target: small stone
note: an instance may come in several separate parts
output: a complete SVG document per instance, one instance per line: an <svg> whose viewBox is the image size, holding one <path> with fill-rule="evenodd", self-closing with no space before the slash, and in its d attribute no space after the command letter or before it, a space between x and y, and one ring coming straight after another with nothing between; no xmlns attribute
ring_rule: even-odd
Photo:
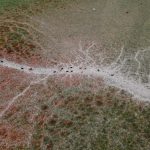
<svg viewBox="0 0 150 150"><path fill-rule="evenodd" d="M56 71L53 71L53 73L56 73Z"/></svg>
<svg viewBox="0 0 150 150"><path fill-rule="evenodd" d="M92 8L93 11L96 11L96 8Z"/></svg>

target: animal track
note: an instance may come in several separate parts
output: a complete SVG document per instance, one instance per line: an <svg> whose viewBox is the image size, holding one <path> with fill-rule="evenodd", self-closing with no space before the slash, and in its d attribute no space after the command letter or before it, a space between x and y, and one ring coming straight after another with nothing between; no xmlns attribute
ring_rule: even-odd
<svg viewBox="0 0 150 150"><path fill-rule="evenodd" d="M94 45L93 43L88 47L86 51L83 51L83 49L81 45L81 43L79 43L80 50L79 51L83 53L85 56L85 62L76 61L79 63L77 64L73 63L67 64L60 64L61 66L60 68L59 65L50 68L40 67L33 67L26 65L16 63L5 59L1 59L0 62L0 66L5 67L10 69L14 69L28 74L28 75L32 74L33 75L39 76L40 78L38 81L34 81L22 92L16 96L10 101L8 105L0 114L0 119L16 100L19 97L23 95L29 90L31 85L37 84L43 81L45 82L48 78L50 76L57 76L61 75L70 76L70 77L74 75L82 76L86 76L89 78L95 78L100 77L104 80L107 85L110 85L124 90L130 93L136 98L146 101L150 101L150 95L149 82L146 86L135 80L127 77L121 72L122 68L124 68L125 63L126 59L122 61L122 55L124 54L123 49L124 51L123 47L119 55L113 63L108 66L100 66L96 65L95 60L91 57L89 52L90 50ZM150 50L148 49L142 50L144 51L139 50L135 55L134 60L138 63L137 72L139 74L141 63L138 59L139 55L145 52ZM40 77L44 75L45 77L41 79L42 78Z"/></svg>

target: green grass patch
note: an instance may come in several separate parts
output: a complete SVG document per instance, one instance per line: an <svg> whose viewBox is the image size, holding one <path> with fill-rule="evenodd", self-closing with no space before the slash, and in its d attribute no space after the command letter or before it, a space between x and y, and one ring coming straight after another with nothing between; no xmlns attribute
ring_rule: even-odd
<svg viewBox="0 0 150 150"><path fill-rule="evenodd" d="M72 2L74 1L71 0L0 0L0 11L16 9L17 8L28 9L30 5L32 10L33 9L34 11L34 7L37 7L39 9L45 9L45 7L53 8L57 8L57 7L61 6L61 7L66 5L67 3Z"/></svg>
<svg viewBox="0 0 150 150"><path fill-rule="evenodd" d="M5 10L12 8L14 8L25 5L29 5L30 3L34 1L35 0L0 0L0 10L4 10L7 9Z"/></svg>
<svg viewBox="0 0 150 150"><path fill-rule="evenodd" d="M35 129L35 135L33 139L34 143L32 144L34 149L38 148L39 144L35 148L35 143L39 143L39 141L43 136L43 144L46 149L50 148L54 150L103 150L121 150L125 149L130 150L148 150L150 147L150 105L141 104L124 97L119 96L115 96L114 92L110 93L111 92L100 91L96 94L91 93L86 91L81 91L76 89L71 89L65 90L50 102L49 100L47 103L47 109L43 111L39 114L39 119L42 116L47 116L45 121L40 119L37 123Z"/></svg>

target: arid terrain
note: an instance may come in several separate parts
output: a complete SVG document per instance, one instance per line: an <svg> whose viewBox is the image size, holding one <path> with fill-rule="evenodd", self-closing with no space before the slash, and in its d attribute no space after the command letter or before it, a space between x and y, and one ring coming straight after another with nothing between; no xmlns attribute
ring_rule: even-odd
<svg viewBox="0 0 150 150"><path fill-rule="evenodd" d="M83 0L0 0L0 150L87 150L150 150L150 38L150 1L148 0Z"/></svg>

